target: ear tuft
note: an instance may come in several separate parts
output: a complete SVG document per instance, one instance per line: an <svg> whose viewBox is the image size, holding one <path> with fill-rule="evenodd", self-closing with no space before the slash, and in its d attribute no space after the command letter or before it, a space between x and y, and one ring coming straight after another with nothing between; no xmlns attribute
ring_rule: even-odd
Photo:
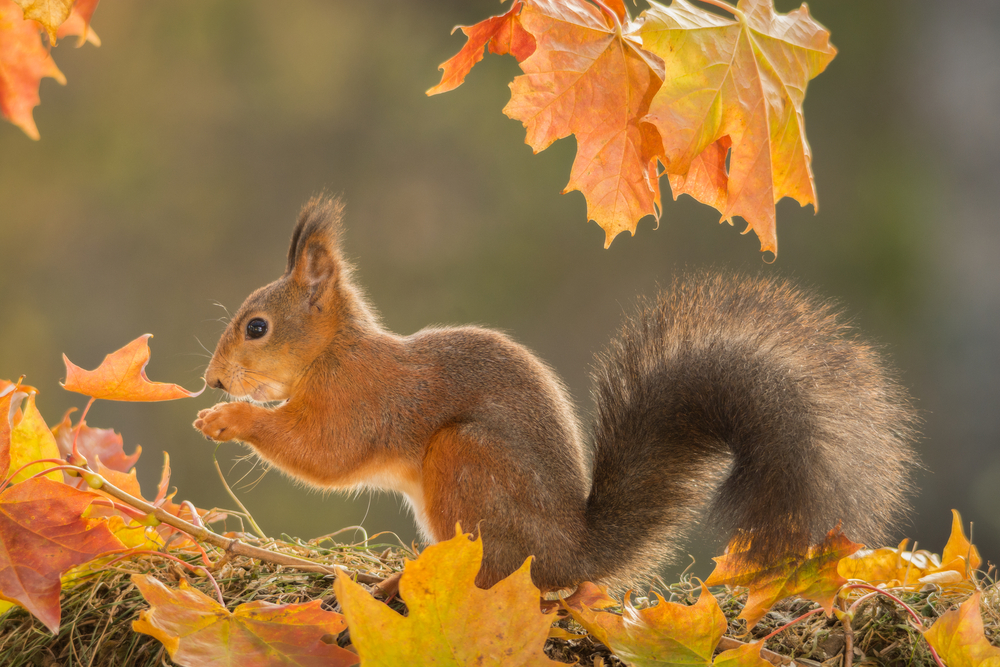
<svg viewBox="0 0 1000 667"><path fill-rule="evenodd" d="M314 243L318 243L326 248L332 260L339 260L339 251L344 205L340 198L324 194L313 196L302 209L292 236L287 258L286 275L293 272L308 246Z"/></svg>

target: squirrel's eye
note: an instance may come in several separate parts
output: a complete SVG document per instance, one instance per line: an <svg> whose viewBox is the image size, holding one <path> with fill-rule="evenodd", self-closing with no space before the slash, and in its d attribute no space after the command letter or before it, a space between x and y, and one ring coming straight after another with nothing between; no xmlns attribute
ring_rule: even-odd
<svg viewBox="0 0 1000 667"><path fill-rule="evenodd" d="M263 337L267 333L268 327L268 322L260 318L254 318L248 322L246 329L246 334L248 338L255 339Z"/></svg>

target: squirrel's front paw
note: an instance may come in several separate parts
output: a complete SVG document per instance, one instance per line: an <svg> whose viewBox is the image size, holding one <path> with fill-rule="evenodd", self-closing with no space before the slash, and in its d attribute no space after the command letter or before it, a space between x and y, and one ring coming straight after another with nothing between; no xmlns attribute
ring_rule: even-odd
<svg viewBox="0 0 1000 667"><path fill-rule="evenodd" d="M209 439L220 442L241 438L246 425L246 416L242 414L249 405L242 403L220 403L210 408L201 410L198 414L193 426L204 434Z"/></svg>

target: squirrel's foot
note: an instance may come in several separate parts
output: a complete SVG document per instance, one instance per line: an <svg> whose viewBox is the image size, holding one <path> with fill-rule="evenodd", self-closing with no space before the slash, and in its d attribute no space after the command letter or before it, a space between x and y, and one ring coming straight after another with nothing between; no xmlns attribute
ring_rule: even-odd
<svg viewBox="0 0 1000 667"><path fill-rule="evenodd" d="M220 403L210 408L199 411L197 418L193 424L194 428L200 431L209 439L220 442L241 438L247 426L250 422L250 416L246 414L247 409L252 407L245 403Z"/></svg>

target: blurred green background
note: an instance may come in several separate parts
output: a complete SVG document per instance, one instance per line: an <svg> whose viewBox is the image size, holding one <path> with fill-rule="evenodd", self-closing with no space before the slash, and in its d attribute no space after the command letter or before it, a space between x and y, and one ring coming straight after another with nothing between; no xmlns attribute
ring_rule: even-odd
<svg viewBox="0 0 1000 667"><path fill-rule="evenodd" d="M41 390L37 403L51 425L86 399L60 389L62 352L87 369L139 334L153 332L150 378L196 387L222 328L223 305L233 312L247 294L282 273L289 234L300 205L323 189L344 195L348 205L347 253L356 260L360 279L392 330L407 334L429 324L474 322L504 329L537 352L564 376L585 415L590 409L588 367L636 296L651 293L680 267L715 266L789 276L839 300L861 330L883 344L917 399L925 421L916 512L897 532L939 552L946 539L952 506L975 524L974 540L993 563L1000 554L1000 244L995 201L1000 179L1000 3L990 0L937 3L926 0L813 0L809 10L829 29L840 54L809 89L805 108L821 207L818 216L788 200L778 205L779 258L765 266L755 235L717 223L718 213L687 198L666 204L659 228L646 218L634 238L621 235L607 251L579 193L561 195L576 147L570 138L533 157L520 124L501 114L518 67L511 57L488 56L455 92L428 99L423 92L438 81L437 66L464 44L451 26L474 23L499 10L496 1L392 0L376 3L334 1L186 0L141 3L105 0L93 19L104 46L75 49L68 39L52 52L69 85L44 80L35 117L43 138L33 143L12 125L0 122L0 378L25 378ZM412 523L395 495L319 494L240 458L243 448L231 442L220 449L224 469L266 532L312 537L354 524L414 538ZM211 464L211 446L189 426L196 412L220 399L207 394L197 399L158 404L96 403L87 422L122 432L128 450L143 445L138 476L148 495L154 492L163 449L169 451L179 496L202 506L230 506ZM778 9L788 12L798 4L779 0Z"/></svg>

